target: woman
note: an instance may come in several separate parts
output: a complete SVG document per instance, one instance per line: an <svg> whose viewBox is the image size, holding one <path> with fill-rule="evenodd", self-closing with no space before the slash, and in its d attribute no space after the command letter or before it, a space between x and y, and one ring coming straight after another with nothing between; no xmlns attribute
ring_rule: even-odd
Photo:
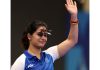
<svg viewBox="0 0 100 70"><path fill-rule="evenodd" d="M42 21L36 20L34 21L29 25L24 33L22 40L23 46L24 44L25 52L20 56L19 56L13 65L12 64L11 70L54 70L53 65L54 61L66 54L66 52L76 44L78 40L78 25L77 12L78 14L76 2L74 2L71 0L66 0L66 2L65 6L67 10L68 10L71 15L70 26L70 30L68 38L64 41L57 45L51 47L46 50L42 51L41 50L45 45L47 41L47 35L51 35L50 34L47 29L47 25Z"/></svg>

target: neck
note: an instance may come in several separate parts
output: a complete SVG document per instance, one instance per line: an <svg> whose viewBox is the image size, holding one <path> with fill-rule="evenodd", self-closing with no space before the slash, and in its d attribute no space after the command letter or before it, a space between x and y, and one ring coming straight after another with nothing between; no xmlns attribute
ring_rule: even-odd
<svg viewBox="0 0 100 70"><path fill-rule="evenodd" d="M39 60L41 56L41 48L37 48L31 45L30 45L28 49L28 51L31 55L36 56Z"/></svg>

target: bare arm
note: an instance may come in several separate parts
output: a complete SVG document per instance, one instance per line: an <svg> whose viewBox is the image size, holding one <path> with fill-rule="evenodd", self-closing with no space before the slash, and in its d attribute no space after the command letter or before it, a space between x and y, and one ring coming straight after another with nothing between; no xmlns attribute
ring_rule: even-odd
<svg viewBox="0 0 100 70"><path fill-rule="evenodd" d="M66 2L65 6L67 10L68 10L71 15L71 20L72 22L70 24L70 31L67 39L59 44L58 45L58 50L60 57L64 55L65 53L66 55L66 52L76 44L78 40L78 24L77 19L78 21L77 16L77 11L78 13L77 8L76 2L74 2L71 0L66 0ZM76 24L76 22L77 22L77 23Z"/></svg>

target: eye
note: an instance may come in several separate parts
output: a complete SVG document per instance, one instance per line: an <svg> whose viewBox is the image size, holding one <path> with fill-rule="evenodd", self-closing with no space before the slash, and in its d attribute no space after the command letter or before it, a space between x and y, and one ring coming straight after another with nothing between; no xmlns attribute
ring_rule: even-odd
<svg viewBox="0 0 100 70"><path fill-rule="evenodd" d="M43 36L47 37L48 33L47 35L47 32L38 32L37 35L41 37Z"/></svg>
<svg viewBox="0 0 100 70"><path fill-rule="evenodd" d="M37 35L41 37L43 36L43 33L41 32L40 31Z"/></svg>
<svg viewBox="0 0 100 70"><path fill-rule="evenodd" d="M44 33L44 36L47 37L47 33Z"/></svg>

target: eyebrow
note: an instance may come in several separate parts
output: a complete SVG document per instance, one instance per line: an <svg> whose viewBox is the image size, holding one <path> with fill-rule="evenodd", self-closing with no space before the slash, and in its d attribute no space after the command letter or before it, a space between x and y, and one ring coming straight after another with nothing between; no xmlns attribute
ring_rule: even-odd
<svg viewBox="0 0 100 70"><path fill-rule="evenodd" d="M45 29L40 29L41 32L47 32L47 30Z"/></svg>

